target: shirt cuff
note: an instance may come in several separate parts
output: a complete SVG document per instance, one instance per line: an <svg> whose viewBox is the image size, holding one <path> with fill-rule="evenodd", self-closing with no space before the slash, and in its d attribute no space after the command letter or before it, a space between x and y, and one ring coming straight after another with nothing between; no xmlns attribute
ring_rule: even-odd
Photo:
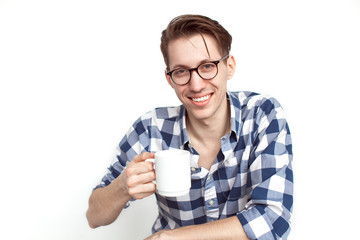
<svg viewBox="0 0 360 240"><path fill-rule="evenodd" d="M266 213L263 208L258 206L255 206L247 210L240 212L237 216L243 227L243 228L249 239L256 239L263 240L276 239L273 232L273 227L271 222L266 215Z"/></svg>

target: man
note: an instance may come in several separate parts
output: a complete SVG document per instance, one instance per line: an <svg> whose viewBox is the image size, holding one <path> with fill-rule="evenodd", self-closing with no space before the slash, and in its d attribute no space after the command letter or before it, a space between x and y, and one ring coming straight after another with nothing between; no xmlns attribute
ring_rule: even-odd
<svg viewBox="0 0 360 240"><path fill-rule="evenodd" d="M153 235L146 239L286 239L290 231L290 217L293 203L292 148L290 133L281 107L275 99L248 92L227 92L227 81L233 77L236 67L235 59L230 53L232 39L230 35L219 23L204 16L192 15L184 15L173 19L162 33L161 48L167 68L165 75L168 83L174 90L183 105L176 107L158 108L140 117L119 144L117 157L110 167L108 173L90 197L87 216L90 227L96 227L113 223L130 200L141 199L155 193L160 214L153 225ZM152 164L144 160L154 157L155 152L172 148L190 150L192 165L192 184L189 194L179 197L163 197L155 192L155 176Z"/></svg>

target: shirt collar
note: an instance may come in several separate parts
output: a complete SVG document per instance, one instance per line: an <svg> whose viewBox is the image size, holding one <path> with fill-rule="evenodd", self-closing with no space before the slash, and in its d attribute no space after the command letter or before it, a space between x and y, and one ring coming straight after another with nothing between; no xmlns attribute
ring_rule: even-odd
<svg viewBox="0 0 360 240"><path fill-rule="evenodd" d="M240 102L238 97L235 93L228 91L227 92L227 98L229 102L230 100L230 109L231 117L230 115L231 127L231 131L229 135L233 134L234 132L238 141L240 134L240 124L239 120L240 120L241 107ZM186 110L183 104L180 107L179 117L180 131L181 129L180 135L182 146L182 148L186 148L187 144L189 144L189 136L186 129Z"/></svg>
<svg viewBox="0 0 360 240"><path fill-rule="evenodd" d="M186 128L186 110L183 104L180 106L179 119L180 133L180 137L182 145L182 149L185 149L185 147L189 142L189 137Z"/></svg>
<svg viewBox="0 0 360 240"><path fill-rule="evenodd" d="M233 92L228 91L227 93L227 97L230 102L231 118L231 132L235 133L237 140L238 140L240 135L241 129L240 131L241 115L241 105L240 100L237 94Z"/></svg>

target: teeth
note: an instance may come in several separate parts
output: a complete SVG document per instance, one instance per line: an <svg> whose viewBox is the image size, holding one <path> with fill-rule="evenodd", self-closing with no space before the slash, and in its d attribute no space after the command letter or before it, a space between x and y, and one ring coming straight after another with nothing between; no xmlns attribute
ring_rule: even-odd
<svg viewBox="0 0 360 240"><path fill-rule="evenodd" d="M197 102L201 102L205 101L210 98L211 95L207 95L199 98L192 98L193 101Z"/></svg>

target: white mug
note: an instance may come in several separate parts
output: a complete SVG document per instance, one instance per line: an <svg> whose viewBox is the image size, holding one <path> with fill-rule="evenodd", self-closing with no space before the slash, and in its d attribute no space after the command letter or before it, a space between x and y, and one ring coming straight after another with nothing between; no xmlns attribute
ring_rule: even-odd
<svg viewBox="0 0 360 240"><path fill-rule="evenodd" d="M190 158L190 154L188 151L175 149L173 150L168 150L160 151L155 153L155 159L150 159L146 160L155 163L156 184L156 188L158 193L163 196L170 197L174 197L184 195L188 193L191 187L191 179Z"/></svg>

